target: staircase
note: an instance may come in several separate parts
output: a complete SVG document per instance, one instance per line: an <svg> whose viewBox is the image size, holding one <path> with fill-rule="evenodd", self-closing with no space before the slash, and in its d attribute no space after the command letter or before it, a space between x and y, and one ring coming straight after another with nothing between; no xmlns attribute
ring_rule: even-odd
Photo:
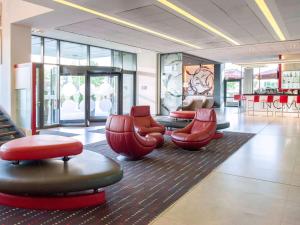
<svg viewBox="0 0 300 225"><path fill-rule="evenodd" d="M18 138L23 137L26 135L19 129L18 129L7 113L0 107L0 146L9 141Z"/></svg>

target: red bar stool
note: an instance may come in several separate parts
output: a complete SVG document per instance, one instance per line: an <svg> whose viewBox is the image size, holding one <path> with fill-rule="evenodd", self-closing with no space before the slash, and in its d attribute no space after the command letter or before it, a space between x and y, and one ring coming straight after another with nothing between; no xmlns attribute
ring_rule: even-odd
<svg viewBox="0 0 300 225"><path fill-rule="evenodd" d="M272 95L268 95L264 101L262 101L266 104L267 108L267 117L269 114L269 109L272 109L272 105L274 101L274 96ZM273 110L271 112L273 117Z"/></svg>
<svg viewBox="0 0 300 225"><path fill-rule="evenodd" d="M281 115L283 118L284 109L284 105L287 106L288 100L288 95L280 95L279 98L279 102L281 105Z"/></svg>
<svg viewBox="0 0 300 225"><path fill-rule="evenodd" d="M241 103L241 95L239 94L237 94L233 96L235 101L238 101L238 107L240 111Z"/></svg>
<svg viewBox="0 0 300 225"><path fill-rule="evenodd" d="M251 108L250 109L252 109L252 113L253 111L252 116L254 116L255 107L255 103L259 103L260 101L260 96L258 95L254 95L253 98L253 100L249 100L248 102L252 101L253 103L253 107ZM248 109L248 115L251 115L249 113L249 106Z"/></svg>
<svg viewBox="0 0 300 225"><path fill-rule="evenodd" d="M296 95L295 102L296 108L298 112L298 117L299 119L300 112L300 108L299 103L300 105L300 95L298 95L297 97Z"/></svg>

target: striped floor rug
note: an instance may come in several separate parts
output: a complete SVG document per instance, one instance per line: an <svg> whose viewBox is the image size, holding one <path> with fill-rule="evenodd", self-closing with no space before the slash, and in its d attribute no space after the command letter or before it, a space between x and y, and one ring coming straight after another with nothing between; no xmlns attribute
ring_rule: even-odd
<svg viewBox="0 0 300 225"><path fill-rule="evenodd" d="M15 224L38 225L54 224L71 225L93 224L106 225L146 225L211 172L215 168L225 160L251 138L255 134L226 132L224 138L212 141L206 149L198 151L187 151L177 148L166 136L166 144L161 148L156 150L142 160L138 161L121 161L124 171L124 177L122 181L110 187L105 188L107 198L107 202L101 206L74 211L43 211L19 209L0 206L0 224L7 225ZM85 146L86 149L98 152L115 159L117 155L111 151L108 145L104 142L100 142Z"/></svg>

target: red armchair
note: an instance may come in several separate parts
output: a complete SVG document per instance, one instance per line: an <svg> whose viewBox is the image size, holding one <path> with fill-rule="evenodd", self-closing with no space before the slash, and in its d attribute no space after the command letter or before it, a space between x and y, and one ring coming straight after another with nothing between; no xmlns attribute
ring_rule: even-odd
<svg viewBox="0 0 300 225"><path fill-rule="evenodd" d="M174 143L178 146L184 149L191 150L196 150L208 144L215 136L217 124L216 115L215 111L212 109L199 109L196 114L192 122L185 127L186 128L176 130L172 132L171 136Z"/></svg>
<svg viewBox="0 0 300 225"><path fill-rule="evenodd" d="M106 126L106 135L107 141L111 148L117 153L124 156L128 159L134 160L139 159L148 154L155 148L157 143L155 138L150 136L144 137L140 136L139 134L135 132L133 118L127 115L112 115L107 119Z"/></svg>
<svg viewBox="0 0 300 225"><path fill-rule="evenodd" d="M134 125L137 131L140 135L145 136L148 134L153 133L159 133L164 134L165 132L165 127L162 125L156 122L152 117L150 113L150 106L133 106L131 109L130 115L133 117L134 117Z"/></svg>

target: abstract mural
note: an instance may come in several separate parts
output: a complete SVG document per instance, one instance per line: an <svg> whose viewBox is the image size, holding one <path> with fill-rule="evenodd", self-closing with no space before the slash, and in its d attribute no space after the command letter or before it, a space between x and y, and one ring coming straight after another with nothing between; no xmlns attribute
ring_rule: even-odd
<svg viewBox="0 0 300 225"><path fill-rule="evenodd" d="M210 65L193 65L185 66L184 69L184 75L183 92L184 98L187 96L200 96L198 95L207 96L213 96L214 94L214 65L212 64Z"/></svg>
<svg viewBox="0 0 300 225"><path fill-rule="evenodd" d="M182 105L182 87L183 89L182 82L182 53L173 53L171 54L165 54L161 56L161 115L169 115L170 111L175 111L178 107Z"/></svg>

